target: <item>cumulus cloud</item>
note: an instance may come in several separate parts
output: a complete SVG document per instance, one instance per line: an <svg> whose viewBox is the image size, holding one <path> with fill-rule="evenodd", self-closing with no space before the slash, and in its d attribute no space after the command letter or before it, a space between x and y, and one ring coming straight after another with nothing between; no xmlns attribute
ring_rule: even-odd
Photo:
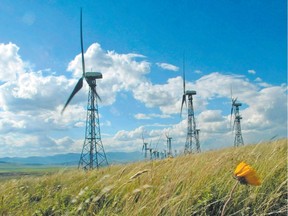
<svg viewBox="0 0 288 216"><path fill-rule="evenodd" d="M86 71L100 71L103 75L103 79L98 81L98 86L97 90L100 96L105 99L102 100L103 105L110 105L114 103L116 99L116 94L123 90L127 91L137 87L140 83L147 82L145 75L150 72L150 63L144 60L145 56L138 54L129 53L127 54L119 54L114 51L103 51L101 47L98 43L93 43L88 49L84 55L85 57ZM82 75L82 68L81 57L79 53L69 64L67 70L73 72L73 76L80 78ZM138 58L141 61L137 61Z"/></svg>
<svg viewBox="0 0 288 216"><path fill-rule="evenodd" d="M137 128L136 129L131 131L121 130L116 133L114 137L114 139L116 139L120 141L132 141L136 139L141 138L145 130L146 129L142 126Z"/></svg>
<svg viewBox="0 0 288 216"><path fill-rule="evenodd" d="M81 122L85 121L85 111L83 107L72 102L71 109L66 109L65 118L61 117L60 112L63 105L71 90L74 86L77 80L75 79L68 79L64 76L46 75L45 77L41 71L36 72L31 69L28 64L23 61L18 53L19 49L16 44L0 44L0 78L2 82L0 86L0 111L1 115L0 120L0 124L1 144L6 151L1 150L2 154L9 155L14 147L22 147L13 153L15 155L22 150L24 155L24 149L32 155L38 155L42 152L41 148L47 145L51 145L50 151L51 155L54 147L50 144L56 143L52 139L47 136L43 136L43 134L48 134L56 130L66 130L74 127ZM38 148L38 153L35 152ZM45 153L49 152L46 149Z"/></svg>
<svg viewBox="0 0 288 216"><path fill-rule="evenodd" d="M197 118L198 124L199 122L198 128L201 128L201 131L206 133L209 132L217 133L222 132L227 132L227 119L222 115L222 111L220 110L205 110L198 115Z"/></svg>
<svg viewBox="0 0 288 216"><path fill-rule="evenodd" d="M42 153L51 154L59 152L79 152L83 143L82 139L74 139L66 135L80 127L84 129L86 116L85 107L87 100L88 85L84 85L83 89L75 96L62 117L60 114L61 110L77 81L82 75L81 56L77 54L67 67L68 73L72 73L72 78L32 70L28 63L24 62L19 54L19 47L14 44L0 44L0 130L0 147L6 155L15 155L26 150L26 154L37 155ZM237 97L243 105L241 109L243 134L245 142L253 142L276 135L284 137L286 133L287 109L287 85L275 86L263 82L260 78L252 82L244 76L232 74L228 75L218 72L213 72L193 81L186 80L186 90L194 90L198 92L193 98L197 126L200 130L200 141L203 149L215 148L226 144L233 145L233 136L229 128L231 100L231 86L233 91L233 97ZM115 51L104 51L98 43L93 43L85 53L86 71L100 71L103 75L103 80L97 80L97 90L102 99L102 106L111 106L110 111L115 117L121 114L115 103L118 95L123 95L129 92L133 99L141 103L148 109L158 109L159 114L151 113L132 113L137 120L169 118L173 123L157 129L153 128L147 134L147 139L154 145L165 147L165 134L169 132L173 139L173 148L184 148L187 130L187 121L185 112L182 120L174 118L179 116L183 91L182 87L183 79L179 76L169 79L162 84L155 84L148 78L151 71L151 63L147 61L144 55L132 53L120 54ZM112 135L108 135L103 138L103 142L109 151L118 150L132 151L141 149L144 126L129 130L121 130ZM51 134L56 131L64 132L65 136L54 138ZM113 121L104 120L101 125L109 127L113 125ZM17 153L12 151L17 146ZM214 104L218 105L215 109Z"/></svg>
<svg viewBox="0 0 288 216"><path fill-rule="evenodd" d="M10 43L6 44L0 43L0 72L1 70L0 77L0 81L5 81L3 82L11 81L15 81L18 75L24 73L27 68L27 63L24 62L21 58L19 54L18 55L19 48L17 45Z"/></svg>
<svg viewBox="0 0 288 216"><path fill-rule="evenodd" d="M197 90L197 97L193 100L194 104L195 114L197 126L200 130L200 136L204 149L215 148L229 144L233 145L233 135L230 130L230 116L231 85L233 90L233 97L237 97L239 102L244 103L240 109L240 113L243 117L242 124L242 131L245 143L258 142L264 139L268 139L274 134L283 134L280 136L285 136L285 122L288 118L286 113L287 107L286 101L287 89L287 85L277 86L267 85L263 86L262 83L251 83L245 76L233 75L226 75L216 72L201 77L193 83L187 82L187 89L192 89ZM171 95L171 88L164 88L167 84L159 86L150 84L152 85L142 89L150 89L151 93L147 94L141 101L147 101L147 105L154 107L158 106L163 113L171 113L175 114L179 112L181 98L176 96L180 94L180 90L176 95ZM209 107L216 101L223 101L222 104L218 102L218 106L220 106L221 110L211 110ZM181 78L177 77L173 83L180 88L182 82ZM174 130L174 138L181 139L179 135L181 131ZM171 103L164 104L168 97ZM214 144L216 136L219 143L220 144ZM256 129L258 136L252 136ZM158 95L154 96L156 92L160 92L160 98ZM155 102L149 97L158 99ZM259 133L262 129L264 134ZM163 88L168 90L163 92ZM185 131L185 127L180 129ZM185 143L184 139L181 144ZM175 82L178 78L179 82ZM178 92L176 90L172 92Z"/></svg>
<svg viewBox="0 0 288 216"><path fill-rule="evenodd" d="M2 83L0 86L0 106L1 104L0 132L4 137L2 144L6 146L15 146L17 143L28 150L35 144L35 149L39 148L39 153L41 153L41 146L53 143L49 152L54 148L57 153L57 143L64 144L55 139L46 137L46 142L41 134L48 134L54 131L67 131L77 127L84 127L85 119L86 115L85 106L87 102L87 94L88 86L84 85L83 89L77 93L62 117L60 114L63 105L70 94L79 78L82 74L81 61L80 55L77 55L69 64L67 69L73 73L73 78L69 79L64 76L58 76L54 74L48 74L41 71L33 71L28 64L23 61L18 53L19 47L14 44L0 44L0 51L1 55L0 60L0 80ZM98 81L99 89L99 93L104 100L104 106L115 103L116 94L121 91L128 91L136 87L143 82L147 82L145 75L150 72L150 63L144 60L145 56L133 53L123 54L119 54L114 51L103 51L99 44L95 43L90 46L85 54L85 58L87 71L101 71L105 79ZM21 134L25 134L26 139L10 141L16 136L21 138ZM100 125L111 126L111 121L105 121ZM9 154L10 150L6 150L4 154ZM30 151L31 155L36 154L36 152Z"/></svg>
<svg viewBox="0 0 288 216"><path fill-rule="evenodd" d="M156 63L157 66L165 70L176 71L180 70L178 69L180 68L176 66L171 64L165 63Z"/></svg>

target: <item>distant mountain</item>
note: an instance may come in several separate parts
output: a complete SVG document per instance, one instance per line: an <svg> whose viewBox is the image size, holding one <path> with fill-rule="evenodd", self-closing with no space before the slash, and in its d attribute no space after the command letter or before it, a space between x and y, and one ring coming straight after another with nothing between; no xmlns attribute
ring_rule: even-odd
<svg viewBox="0 0 288 216"><path fill-rule="evenodd" d="M78 165L79 160L80 158L80 154L76 153L70 153L66 154L59 154L51 156L45 156L39 157L41 156L23 157L8 157L0 158L0 163L13 163L29 165L69 165L73 166L74 165ZM133 162L143 160L143 155L139 152L107 152L106 155L109 164L119 164Z"/></svg>

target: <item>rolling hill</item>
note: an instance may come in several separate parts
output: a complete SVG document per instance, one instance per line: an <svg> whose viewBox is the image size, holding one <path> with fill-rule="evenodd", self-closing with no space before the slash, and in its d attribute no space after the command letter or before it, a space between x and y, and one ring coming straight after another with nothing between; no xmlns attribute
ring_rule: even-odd
<svg viewBox="0 0 288 216"><path fill-rule="evenodd" d="M283 139L272 142L262 143L235 148L229 148L167 159L132 163L121 165L112 165L108 167L86 172L79 170L60 170L55 173L37 177L23 177L18 179L2 181L0 187L0 215L126 215L216 215L220 215L223 205L229 197L232 188L236 181L233 177L233 171L239 162L244 161L252 166L256 171L261 180L261 186L256 186L237 184L225 211L225 215L287 215L287 139Z"/></svg>
<svg viewBox="0 0 288 216"><path fill-rule="evenodd" d="M46 156L20 157L8 157L0 158L0 163L12 163L21 165L56 165L61 166L66 165L77 166L79 161L80 155L81 154L75 153L70 153L66 154L59 154L50 156ZM109 164L124 163L139 161L143 159L143 154L140 152L107 152L106 154Z"/></svg>

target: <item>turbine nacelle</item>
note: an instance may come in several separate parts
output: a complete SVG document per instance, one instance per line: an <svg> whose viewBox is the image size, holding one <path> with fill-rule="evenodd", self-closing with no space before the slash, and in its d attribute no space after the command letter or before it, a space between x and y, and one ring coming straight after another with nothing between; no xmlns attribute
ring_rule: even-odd
<svg viewBox="0 0 288 216"><path fill-rule="evenodd" d="M88 79L94 79L92 80L98 79L102 79L103 78L102 73L98 72L86 72L85 74L85 78Z"/></svg>
<svg viewBox="0 0 288 216"><path fill-rule="evenodd" d="M242 103L234 103L234 106L237 107L242 106Z"/></svg>
<svg viewBox="0 0 288 216"><path fill-rule="evenodd" d="M196 95L196 91L192 90L187 90L185 93L185 95Z"/></svg>

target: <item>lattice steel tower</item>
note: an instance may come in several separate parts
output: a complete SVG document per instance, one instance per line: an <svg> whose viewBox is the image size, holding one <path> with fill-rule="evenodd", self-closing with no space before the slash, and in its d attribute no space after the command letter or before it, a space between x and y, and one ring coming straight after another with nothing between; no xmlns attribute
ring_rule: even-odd
<svg viewBox="0 0 288 216"><path fill-rule="evenodd" d="M187 98L188 96L188 109L187 128L187 135L186 139L184 152L185 154L190 153L199 153L200 151L199 132L201 130L197 129L196 130L196 125L194 113L193 102L193 95L196 95L196 91L187 90L186 93Z"/></svg>
<svg viewBox="0 0 288 216"><path fill-rule="evenodd" d="M80 159L78 167L82 167L84 169L91 169L98 168L101 166L109 165L108 164L101 138L99 119L98 108L97 97L94 91L89 88L88 99L87 111L86 124L85 138ZM102 78L102 74L98 72L86 72L86 79L88 83L91 82L91 86L96 90L96 79Z"/></svg>
<svg viewBox="0 0 288 216"><path fill-rule="evenodd" d="M243 118L240 116L239 107L243 104L236 102L237 98L233 99L232 97L232 103L231 114L231 118L234 110L234 116L233 131L235 132L234 145L236 147L245 145L244 144L244 143L241 130L241 124L240 120Z"/></svg>

